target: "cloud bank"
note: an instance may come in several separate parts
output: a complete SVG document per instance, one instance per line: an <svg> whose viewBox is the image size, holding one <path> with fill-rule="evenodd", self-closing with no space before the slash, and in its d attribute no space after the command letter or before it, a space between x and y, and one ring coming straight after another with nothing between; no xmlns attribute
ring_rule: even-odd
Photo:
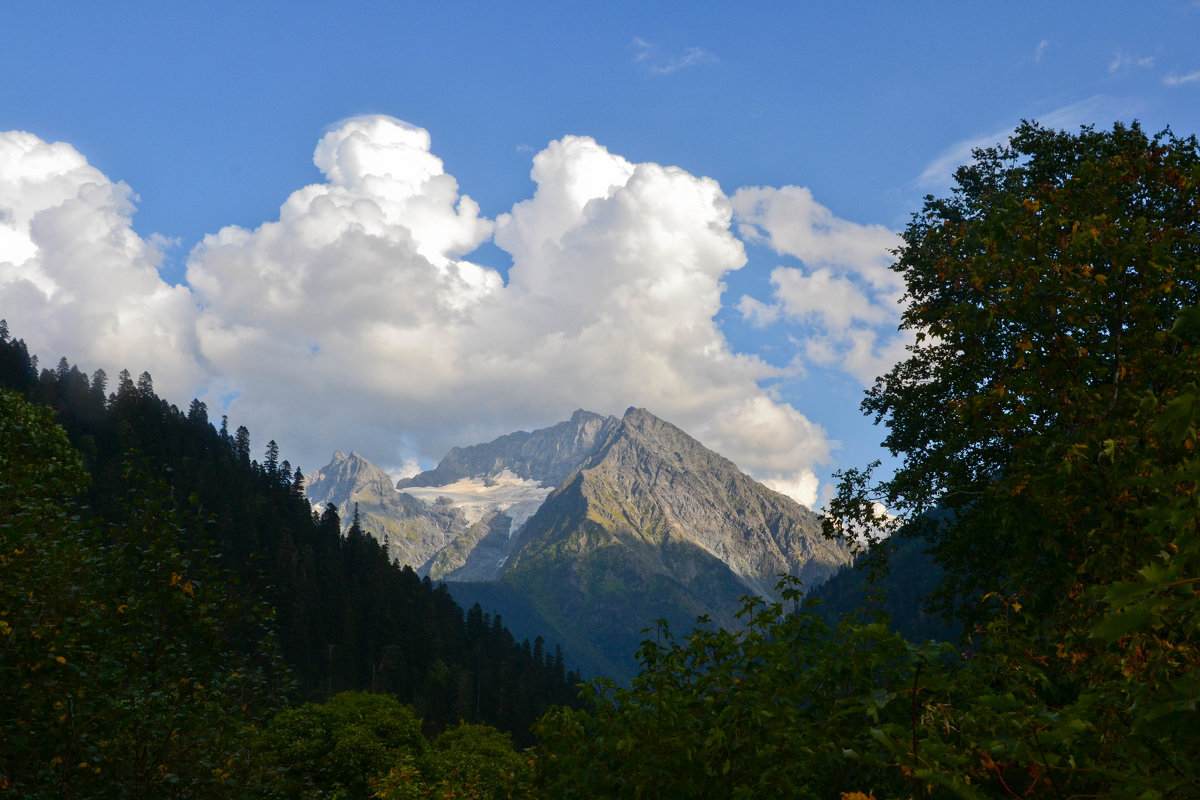
<svg viewBox="0 0 1200 800"><path fill-rule="evenodd" d="M769 245L776 253L800 260L802 267L778 266L772 272L773 299L768 303L749 296L742 297L738 306L744 317L761 327L783 321L801 326L795 341L808 362L845 370L867 385L902 357L909 338L896 334L904 288L902 278L889 268L902 241L897 233L881 225L863 225L838 218L827 208L816 202L808 188L787 186L781 188L753 187L739 189L731 198L743 239Z"/></svg>
<svg viewBox="0 0 1200 800"><path fill-rule="evenodd" d="M740 234L805 262L803 268L778 267L773 275L774 296L767 301L743 298L743 313L757 314L761 325L813 316L821 327L806 347L807 357L827 364L845 358L855 374L882 358L873 326L889 322L897 288L882 253L895 242L888 230L840 221L798 187L744 189L728 198L714 181L654 163L633 164L586 137L564 136L535 155L531 174L537 190L494 221L486 219L432 152L429 133L387 116L347 119L324 134L313 155L324 181L295 190L282 204L278 218L249 229L231 225L205 237L187 257L186 284L171 286L159 278L160 247L133 232L131 189L97 172L74 148L21 132L0 133L0 316L45 359L64 354L85 368L149 370L160 394L181 405L198 395L214 413L249 427L258 447L275 438L292 461L314 470L336 449L354 448L386 468L439 458L450 447L559 421L579 407L618 415L629 405L643 406L681 426L758 478L812 505L817 494L814 466L829 461L830 441L822 428L760 387L779 372L751 353L734 352L714 321L722 306L723 276L747 263ZM512 257L507 274L470 261L471 252L489 239Z"/></svg>

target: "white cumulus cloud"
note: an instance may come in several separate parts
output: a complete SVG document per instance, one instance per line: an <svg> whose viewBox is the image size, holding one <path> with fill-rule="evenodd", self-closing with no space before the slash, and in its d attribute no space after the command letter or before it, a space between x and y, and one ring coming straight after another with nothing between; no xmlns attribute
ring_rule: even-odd
<svg viewBox="0 0 1200 800"><path fill-rule="evenodd" d="M159 392L186 395L198 389L204 372L196 360L192 324L197 312L188 288L168 285L157 272L162 258L158 240L144 240L131 229L134 198L128 185L110 180L67 143L47 143L29 132L0 132L0 316L45 362L66 354L86 370L103 368L113 380L120 369L152 370Z"/></svg>
<svg viewBox="0 0 1200 800"><path fill-rule="evenodd" d="M772 301L743 296L737 305L745 318L761 327L785 320L809 326L799 344L806 358L815 364L843 369L868 384L903 355L902 341L895 333L901 310L903 280L889 267L901 242L897 233L881 225L863 225L839 218L830 210L816 202L808 188L789 186L779 188L759 187L739 189L733 196L739 231L746 240L766 243L778 253L802 261L801 267L777 266L771 273Z"/></svg>
<svg viewBox="0 0 1200 800"><path fill-rule="evenodd" d="M533 160L534 195L490 223L431 154L428 134L388 117L347 120L322 138L314 158L326 181L297 191L284 203L279 218L252 231L232 226L206 238L190 255L187 277L204 308L198 328L202 354L223 379L211 396L232 397L230 415L285 442L305 441L311 454L352 447L391 469L411 458L436 459L449 447L566 418L577 406L619 415L629 405L644 406L695 434L754 474L785 477L795 486L809 486L813 465L829 455L824 433L792 408L769 401L757 382L772 370L755 357L733 353L712 319L720 309L721 276L746 262L742 245L731 231L732 206L715 182L655 164L633 164L584 137L566 137L547 146ZM494 230L494 242L513 257L507 279L464 258ZM775 425L775 435L761 440L738 437L732 419Z"/></svg>
<svg viewBox="0 0 1200 800"><path fill-rule="evenodd" d="M810 359L841 356L855 373L890 354L889 344L864 339L889 318L883 309L897 287L886 265L894 233L837 219L798 187L745 189L728 198L715 181L655 163L632 163L587 137L568 136L551 143L532 158L533 195L488 221L434 154L428 132L385 116L349 119L327 130L314 150L322 181L293 191L274 218L251 229L230 225L203 238L187 256L186 284L173 287L159 278L160 240L133 232L131 190L105 177L72 148L20 133L0 134L0 302L13 330L40 353L107 368L151 371L160 394L181 405L196 395L252 432L256 451L275 438L288 458L311 472L336 449L355 449L396 475L437 460L450 446L476 443L506 432L555 423L579 407L619 415L629 406L641 406L684 428L755 476L811 505L817 500L815 466L828 462L832 445L824 429L760 386L783 373L752 354L734 351L714 320L721 309L723 277L747 263L740 233L802 260L803 268L780 267L773 275L774 295L767 301L743 299L743 311L758 303L763 322L812 316L822 327L809 341ZM470 261L471 252L489 239L512 257L506 274Z"/></svg>

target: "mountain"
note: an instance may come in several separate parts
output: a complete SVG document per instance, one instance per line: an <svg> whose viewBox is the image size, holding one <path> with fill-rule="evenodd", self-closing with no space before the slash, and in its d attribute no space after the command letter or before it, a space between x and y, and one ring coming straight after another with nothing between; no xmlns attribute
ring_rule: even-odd
<svg viewBox="0 0 1200 800"><path fill-rule="evenodd" d="M434 469L398 482L397 488L444 486L465 479L496 478L507 472L520 479L534 481L544 486L553 487L565 480L608 436L619 423L617 419L578 409L568 421L531 432L520 431L502 436L489 443L452 449Z"/></svg>
<svg viewBox="0 0 1200 800"><path fill-rule="evenodd" d="M926 608L928 596L935 590L942 576L942 570L928 551L928 544L921 540L896 535L879 543L856 564L844 567L810 592L809 596L819 601L816 612L832 626L847 616L860 621L868 620L875 611L882 611L887 615L889 626L909 641L956 641L962 632L960 624ZM868 581L867 568L872 566L879 573L873 583Z"/></svg>
<svg viewBox="0 0 1200 800"><path fill-rule="evenodd" d="M817 585L849 560L844 549L822 537L817 516L791 499L756 482L683 431L643 409L630 408L621 419L579 410L568 421L537 431L512 433L485 444L452 449L436 468L390 486L386 475L357 455L335 454L333 462L310 479L309 500L334 503L346 521L357 506L363 527L387 543L389 553L435 579L444 580L458 597L506 598L522 618L535 619L593 673L627 678L644 629L660 617L684 633L702 616L729 627L744 594L772 597L780 572L799 577L805 585Z"/></svg>
<svg viewBox="0 0 1200 800"><path fill-rule="evenodd" d="M732 617L745 594L773 597L779 573L798 576L805 585L817 585L849 560L845 549L821 536L819 517L806 508L746 476L732 462L706 448L678 428L641 409L630 409L602 446L551 495L525 526L503 580L523 591L572 653L585 646L615 673L626 673L645 628L661 617L684 634L701 614L726 627L737 624Z"/></svg>
<svg viewBox="0 0 1200 800"><path fill-rule="evenodd" d="M617 419L579 410L569 420L539 431L510 433L486 444L453 448L434 469L400 481L393 488L390 477L357 453L335 452L330 464L307 478L307 496L316 507L332 502L347 527L357 509L363 529L372 532L387 548L389 556L437 580L492 581L499 579L522 525L540 506L550 492L589 456L619 423Z"/></svg>
<svg viewBox="0 0 1200 800"><path fill-rule="evenodd" d="M428 567L432 560L472 528L472 523L462 510L447 502L426 502L395 489L390 477L356 452L349 454L337 451L328 465L306 478L306 495L314 505L322 508L331 503L335 506L341 519L349 526L357 509L363 529L371 532L384 546L390 558L414 567L421 574L428 574Z"/></svg>

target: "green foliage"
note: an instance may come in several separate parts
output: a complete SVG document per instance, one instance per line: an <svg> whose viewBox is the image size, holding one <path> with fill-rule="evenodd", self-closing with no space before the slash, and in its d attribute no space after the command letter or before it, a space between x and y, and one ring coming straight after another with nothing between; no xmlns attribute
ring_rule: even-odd
<svg viewBox="0 0 1200 800"><path fill-rule="evenodd" d="M234 629L264 635L260 611L229 600L220 574L178 552L179 526L143 477L128 469L131 485L118 502L123 513L110 524L92 520L72 500L88 483L79 458L47 409L35 407L8 392L0 392L0 499L6 511L0 527L0 785L25 797L238 796L249 789L242 743L257 714L273 701L268 686L281 683L268 646L251 657L230 650Z"/></svg>
<svg viewBox="0 0 1200 800"><path fill-rule="evenodd" d="M255 759L273 771L268 796L284 798L337 798L341 800L441 798L476 798L483 800L527 797L528 761L513 749L511 738L489 726L461 724L442 733L430 744L422 734L421 722L411 707L402 705L392 696L363 693L342 693L321 704L309 704L279 713L263 730L256 744Z"/></svg>
<svg viewBox="0 0 1200 800"><path fill-rule="evenodd" d="M385 800L406 800L410 798L426 798L476 800L514 800L532 797L529 786L530 762L526 757L515 751L510 737L488 726L463 723L442 733L414 764L406 763L395 766L374 784L375 797Z"/></svg>
<svg viewBox="0 0 1200 800"><path fill-rule="evenodd" d="M947 713L944 692L950 652L947 644L910 645L881 623L844 624L831 631L809 605L799 607L799 592L794 583L782 583L779 590L793 609L747 597L740 615L746 627L738 632L698 629L677 643L663 626L638 654L643 670L627 690L602 681L592 685L587 711L560 709L545 716L538 731L544 740L536 762L537 787L546 797L683 798L836 797L838 792L907 792L914 764L925 765L910 735L914 715L934 720Z"/></svg>
<svg viewBox="0 0 1200 800"><path fill-rule="evenodd" d="M529 767L505 735L484 726L462 726L427 747L416 712L386 695L341 694L329 703L280 713L256 735L254 729L286 702L280 692L291 687L268 633L274 620L206 548L206 536L216 535L227 558L253 582L262 582L263 548L270 554L278 577L308 586L308 593L282 594L293 626L321 635L335 619L343 632L331 648L324 637L317 642L330 667L327 686L352 652L377 669L371 682L400 685L427 708L434 730L456 711L531 720L554 685L566 684L561 659L516 643L506 629L476 607L465 619L446 591L388 563L379 545L357 528L343 539L336 515L313 518L282 462L271 476L250 464L222 474L220 463L240 463L233 447L208 426L203 405L194 403L186 419L127 378L107 406L86 390L81 403L60 404L58 377L70 383L78 371L66 366L40 385L46 397L92 446L94 481L51 410L0 391L0 560L0 791L23 797L133 797L368 796L411 765L423 796L518 797ZM141 465L148 463L171 482L163 487ZM320 618L297 608L332 605ZM344 573L358 577L358 591L348 589ZM403 647L386 642L399 629ZM129 454L134 446L148 450L140 459Z"/></svg>
<svg viewBox="0 0 1200 800"><path fill-rule="evenodd" d="M561 658L534 658L529 644L517 641L501 625L473 625L445 588L391 562L378 542L361 527L342 537L337 513L314 515L305 495L303 474L279 457L279 447L268 443L263 464L250 460L250 434L243 426L232 436L224 418L219 431L210 424L204 403L193 400L186 414L154 395L151 376L121 373L115 392L107 396L108 377L99 369L90 381L63 357L54 370L39 371L20 339L0 338L0 386L11 386L54 411L90 474L90 488L78 498L100 519L123 530L133 507L124 499L138 494L171 512L173 550L192 572L214 569L222 578L193 585L222 585L230 595L228 616L237 617L239 607L269 604L275 610L271 625L301 698L319 699L353 688L392 692L410 701L434 731L462 719L489 722L512 732L518 744L530 742L529 725L553 702L573 702L575 676L563 670ZM257 614L248 614L227 629L231 648L246 655L258 652L263 635ZM35 461L39 469L55 463Z"/></svg>
<svg viewBox="0 0 1200 800"><path fill-rule="evenodd" d="M283 798L340 798L346 800L364 800L371 795L371 783L391 769L404 769L414 766L426 747L419 720L412 709L401 704L392 696L352 692L337 695L322 704L311 703L279 713L263 731L257 745L256 758L275 770L270 786L271 795Z"/></svg>
<svg viewBox="0 0 1200 800"><path fill-rule="evenodd" d="M1195 139L1146 135L1136 126L1072 135L1025 124L1005 147L977 152L951 198L929 200L907 229L896 266L909 289L903 327L916 334L909 356L871 388L863 407L889 428L885 443L902 461L894 476L878 483L868 469L846 471L827 522L831 533L878 542L893 534L924 540L943 572L937 602L968 625L960 646L908 644L880 619L826 629L812 611L746 604L743 632L700 631L678 644L663 631L640 651L641 673L628 689L595 683L584 711L559 710L542 719L537 786L554 797L1073 798L1147 798L1200 796L1200 647L1200 454L1200 150Z"/></svg>
<svg viewBox="0 0 1200 800"><path fill-rule="evenodd" d="M1200 261L1200 154L1196 141L1163 133L1150 139L1136 125L1099 133L1087 127L1076 135L1024 124L1006 147L976 152L975 161L957 172L959 187L950 198L930 199L908 227L895 269L905 277L908 305L901 325L917 337L908 357L871 388L863 407L889 428L885 445L903 460L899 471L877 487L859 485L833 505L833 519L845 529L871 524L855 500L878 498L916 534L928 539L944 572L942 606L972 615L996 606L985 594L1020 592L1023 604L1049 612L1058 607L1080 577L1062 565L1072 564L1091 580L1115 581L1144 563L1159 547L1142 535L1138 511L1180 489L1146 483L1147 476L1175 468L1182 444L1166 446L1154 429L1160 414L1180 425L1190 412L1180 391L1196 378L1196 354L1171 328L1182 313L1200 303L1197 266ZM922 515L936 507L944 512L940 519Z"/></svg>
<svg viewBox="0 0 1200 800"><path fill-rule="evenodd" d="M955 677L956 686L976 692L975 710L963 719L953 748L980 753L974 769L1013 796L1168 796L1200 787L1193 754L1200 751L1195 707L1197 678L1195 556L1200 503L1196 449L1200 271L1200 152L1195 137L1146 136L1137 125L1071 135L1025 124L1004 148L982 151L959 174L953 197L929 200L910 225L895 268L905 276L909 304L902 326L917 335L909 357L876 383L863 405L889 428L885 444L903 460L894 477L875 485L861 472L848 473L832 509L832 529L894 531L926 539L943 570L939 607L972 623L973 656ZM870 516L876 499L898 515L884 522Z"/></svg>

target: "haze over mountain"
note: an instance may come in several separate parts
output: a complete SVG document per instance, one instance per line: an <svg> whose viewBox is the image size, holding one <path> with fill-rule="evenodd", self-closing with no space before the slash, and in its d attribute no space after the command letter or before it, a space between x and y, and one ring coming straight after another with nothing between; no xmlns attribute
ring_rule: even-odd
<svg viewBox="0 0 1200 800"><path fill-rule="evenodd" d="M436 579L447 581L462 603L479 594L501 604L515 603L538 616L542 625L590 668L619 677L627 674L643 629L660 618L685 631L702 615L729 626L744 593L772 597L777 577L784 572L815 586L848 561L846 550L822 537L817 516L791 499L760 484L678 428L643 409L630 408L621 420L579 410L567 421L537 431L512 433L485 444L453 449L436 468L403 480L393 489L386 475L355 454L336 453L332 463L311 477L307 495L315 503L333 502L348 523L357 509L364 528L385 542L391 556Z"/></svg>

